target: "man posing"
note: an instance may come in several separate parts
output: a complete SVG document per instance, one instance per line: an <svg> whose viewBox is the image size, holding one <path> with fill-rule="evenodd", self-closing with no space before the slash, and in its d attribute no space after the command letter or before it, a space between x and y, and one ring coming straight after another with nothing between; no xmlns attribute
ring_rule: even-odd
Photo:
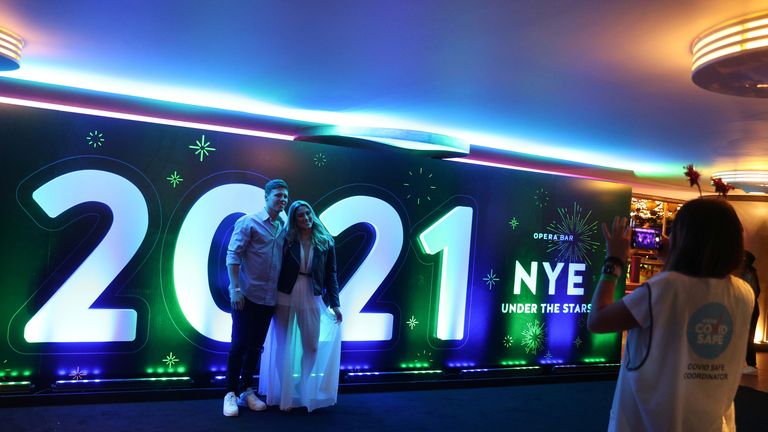
<svg viewBox="0 0 768 432"><path fill-rule="evenodd" d="M229 291L232 309L232 334L227 366L227 393L224 399L223 412L224 416L238 416L239 406L246 406L255 411L265 410L266 406L256 395L252 387L253 378L276 302L276 289L281 263L285 233L284 223L280 216L288 201L288 185L284 180L276 179L268 182L265 187L266 207L257 213L246 215L237 220L228 248L226 261L230 280Z"/></svg>

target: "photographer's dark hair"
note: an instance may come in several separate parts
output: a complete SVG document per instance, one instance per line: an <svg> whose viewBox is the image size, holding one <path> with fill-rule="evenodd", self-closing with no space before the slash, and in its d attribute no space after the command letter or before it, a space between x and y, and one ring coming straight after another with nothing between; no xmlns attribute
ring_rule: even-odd
<svg viewBox="0 0 768 432"><path fill-rule="evenodd" d="M670 237L671 247L665 270L678 272L695 277L723 278L740 267L744 254L742 225L733 207L724 199L706 199L700 198L687 202L679 211L675 219Z"/></svg>

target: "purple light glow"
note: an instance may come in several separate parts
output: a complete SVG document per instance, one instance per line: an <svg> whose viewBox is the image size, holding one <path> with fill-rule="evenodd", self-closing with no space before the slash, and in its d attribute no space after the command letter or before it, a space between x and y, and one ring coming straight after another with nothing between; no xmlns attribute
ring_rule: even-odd
<svg viewBox="0 0 768 432"><path fill-rule="evenodd" d="M98 109L79 107L70 105L29 100L17 98L0 97L0 103L59 111L136 121L159 124L232 133L241 135L256 136L284 140L293 140L295 136L241 128L232 127L200 122L184 121L165 118L142 115L121 112Z"/></svg>
<svg viewBox="0 0 768 432"><path fill-rule="evenodd" d="M585 179L605 181L610 181L607 179L601 178L567 173L556 171L539 169L517 165L506 164L499 162L493 162L468 158L448 158L447 160L464 163L487 166L531 172L570 177Z"/></svg>
<svg viewBox="0 0 768 432"><path fill-rule="evenodd" d="M453 368L466 367L473 367L477 364L474 362L448 362L447 364L448 366Z"/></svg>
<svg viewBox="0 0 768 432"><path fill-rule="evenodd" d="M340 370L353 370L351 371L360 370L367 370L371 367L368 365L365 364L361 365L342 365L340 366Z"/></svg>

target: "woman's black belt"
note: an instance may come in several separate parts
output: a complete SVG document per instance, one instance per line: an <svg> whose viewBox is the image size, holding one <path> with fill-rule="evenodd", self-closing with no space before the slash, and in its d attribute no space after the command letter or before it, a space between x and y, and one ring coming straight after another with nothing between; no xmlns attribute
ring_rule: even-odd
<svg viewBox="0 0 768 432"><path fill-rule="evenodd" d="M311 273L307 273L299 271L299 275L307 276L311 276Z"/></svg>

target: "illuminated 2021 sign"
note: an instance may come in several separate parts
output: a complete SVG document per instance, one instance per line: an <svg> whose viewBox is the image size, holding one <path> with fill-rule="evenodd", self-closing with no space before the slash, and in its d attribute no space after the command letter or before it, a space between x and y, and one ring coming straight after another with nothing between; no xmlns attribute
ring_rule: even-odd
<svg viewBox="0 0 768 432"><path fill-rule="evenodd" d="M618 337L591 335L584 324L602 250L598 224L626 211L630 189L618 185L441 161L384 151L378 152L296 142L287 142L30 109L3 107L3 132L18 142L11 165L3 172L2 200L16 204L8 213L2 231L6 252L1 272L4 302L0 309L0 321L8 330L7 344L0 349L11 368L28 369L40 380L81 369L102 377L139 377L163 364L168 371L182 363L187 375L203 375L222 370L231 330L224 258L234 219L263 208L263 186L269 178L284 178L290 185L291 197L309 200L336 239L344 321L342 364L354 369L449 368L456 364L489 367L506 364L611 361L618 357Z"/></svg>
<svg viewBox="0 0 768 432"><path fill-rule="evenodd" d="M131 309L90 308L134 256L147 235L149 212L141 191L126 179L110 172L98 170L79 170L60 175L32 192L33 200L49 218L54 218L80 204L91 202L104 204L112 213L114 220L101 241L24 326L24 339L30 343L128 342L136 340L137 312ZM178 233L174 254L173 273L176 298L186 320L203 336L221 342L230 342L231 322L229 314L218 307L211 296L206 264L215 231L223 219L230 215L256 212L265 206L263 189L249 184L226 184L206 192L189 211ZM362 263L341 289L341 299L348 314L343 340L350 341L390 340L392 336L393 316L389 314L362 313L362 309L390 271L403 247L403 226L397 212L385 201L371 196L352 196L334 204L318 216L335 236L357 223L367 223L373 228L375 240ZM473 208L457 206L419 235L419 242L430 255L442 252L442 268L438 285L437 338L445 340L461 340L463 334Z"/></svg>

